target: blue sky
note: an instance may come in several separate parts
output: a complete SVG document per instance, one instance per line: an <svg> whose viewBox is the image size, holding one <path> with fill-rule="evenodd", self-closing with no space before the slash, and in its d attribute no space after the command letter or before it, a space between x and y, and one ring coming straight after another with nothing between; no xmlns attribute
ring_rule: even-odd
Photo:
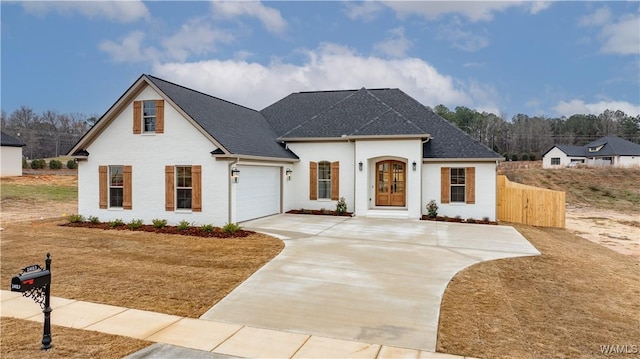
<svg viewBox="0 0 640 359"><path fill-rule="evenodd" d="M552 117L583 113L599 114L607 108L640 115L640 1L613 2L533 2L529 1L491 2L430 1L232 2L91 2L1 2L1 108L9 114L24 104L39 112L50 109L65 113L103 114L143 72L258 110L295 91L398 87L427 106L464 106L505 116L506 120L519 113Z"/></svg>

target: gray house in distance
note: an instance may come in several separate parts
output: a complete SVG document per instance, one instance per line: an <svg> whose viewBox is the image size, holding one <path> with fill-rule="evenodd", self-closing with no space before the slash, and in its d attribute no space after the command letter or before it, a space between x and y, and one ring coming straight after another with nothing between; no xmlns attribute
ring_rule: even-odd
<svg viewBox="0 0 640 359"><path fill-rule="evenodd" d="M573 163L577 163L594 166L640 167L640 145L623 139L616 136L606 136L583 146L561 145L556 145L543 154L543 168L560 168L569 166Z"/></svg>

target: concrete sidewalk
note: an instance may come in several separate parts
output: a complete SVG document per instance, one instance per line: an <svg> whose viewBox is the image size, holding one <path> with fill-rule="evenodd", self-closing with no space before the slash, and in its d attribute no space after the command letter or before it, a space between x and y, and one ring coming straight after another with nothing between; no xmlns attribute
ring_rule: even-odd
<svg viewBox="0 0 640 359"><path fill-rule="evenodd" d="M160 343L133 354L126 358L174 358L178 357L203 358L360 358L376 359L393 358L419 358L423 359L438 358L464 358L459 356L367 343L334 339L320 336L285 332L199 319L186 318L177 316L108 305L67 299L51 296L51 323L55 325L124 336ZM41 322L43 318L41 308L30 299L23 297L18 293L2 290L0 294L1 316Z"/></svg>

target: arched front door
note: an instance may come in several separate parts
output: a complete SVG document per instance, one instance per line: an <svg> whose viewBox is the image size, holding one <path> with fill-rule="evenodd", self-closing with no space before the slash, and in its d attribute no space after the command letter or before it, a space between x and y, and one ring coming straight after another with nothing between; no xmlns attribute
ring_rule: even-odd
<svg viewBox="0 0 640 359"><path fill-rule="evenodd" d="M406 202L406 164L403 162L391 160L376 162L376 206L397 206L404 207Z"/></svg>

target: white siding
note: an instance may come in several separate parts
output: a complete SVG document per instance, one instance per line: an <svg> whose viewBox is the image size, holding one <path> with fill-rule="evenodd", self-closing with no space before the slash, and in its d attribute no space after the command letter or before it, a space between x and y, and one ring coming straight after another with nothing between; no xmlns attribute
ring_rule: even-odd
<svg viewBox="0 0 640 359"><path fill-rule="evenodd" d="M619 156L616 161L617 165L618 165L622 167L640 167L640 156Z"/></svg>
<svg viewBox="0 0 640 359"><path fill-rule="evenodd" d="M375 178L376 174L375 163L382 160L390 159L405 162L407 166L406 179L406 208L408 212L409 218L420 218L420 205L421 182L420 178L422 153L422 141L418 139L409 139L407 140L360 140L356 142L356 151L353 163L356 167L358 162L363 162L363 171L356 170L355 181L356 215L365 215L369 209L375 208ZM414 161L416 162L416 172L411 168Z"/></svg>
<svg viewBox="0 0 640 359"><path fill-rule="evenodd" d="M217 147L175 110L169 103L165 100L165 134L133 134L133 103L127 106L86 150L90 153L88 160L79 162L79 213L85 216L97 216L102 222L119 218L127 222L133 219L140 219L149 224L153 218L166 219L172 224L185 220L198 224L207 224L222 225L228 221L228 191L230 179L227 162L214 159L209 153ZM202 212L180 211L165 211L165 165L202 165ZM132 210L99 209L98 169L99 165L132 165ZM149 100L162 99L148 86L135 100Z"/></svg>
<svg viewBox="0 0 640 359"><path fill-rule="evenodd" d="M426 205L430 200L435 200L439 207L438 211L438 215L452 217L460 216L464 219L470 218L479 219L486 217L493 221L496 219L496 199L497 191L496 162L460 162L440 163L424 162L422 168L422 180L423 186L421 214L427 214ZM441 194L441 167L475 167L475 204L455 203L443 204L440 202Z"/></svg>
<svg viewBox="0 0 640 359"><path fill-rule="evenodd" d="M310 183L309 176L309 163L314 162L327 161L332 162L339 161L340 165L339 170L339 196L344 197L347 204L347 210L350 212L354 211L354 142L325 142L291 143L287 146L300 157L300 161L291 165L292 172L292 181L287 181L285 188L290 191L291 195L286 194L284 199L284 210L297 209L320 209L335 210L337 202L327 199L310 200L309 195L310 191L309 187Z"/></svg>
<svg viewBox="0 0 640 359"><path fill-rule="evenodd" d="M22 147L4 146L0 146L0 176L6 177L7 176L22 176Z"/></svg>
<svg viewBox="0 0 640 359"><path fill-rule="evenodd" d="M586 157L574 156L568 156L562 151L556 147L555 147L549 151L543 156L542 163L542 167L546 169L555 168L563 168L567 167L567 165L573 161L586 161ZM560 165L551 165L551 158L560 158Z"/></svg>

